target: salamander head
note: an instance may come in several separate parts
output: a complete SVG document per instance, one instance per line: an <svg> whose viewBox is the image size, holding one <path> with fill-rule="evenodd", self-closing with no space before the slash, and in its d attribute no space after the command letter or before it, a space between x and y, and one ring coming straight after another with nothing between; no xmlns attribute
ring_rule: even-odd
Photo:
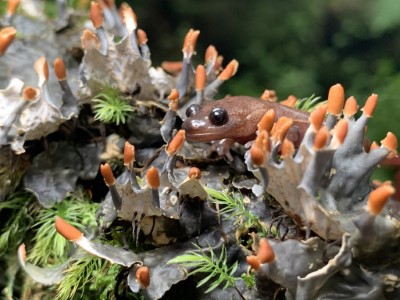
<svg viewBox="0 0 400 300"><path fill-rule="evenodd" d="M211 102L200 109L194 107L189 107L188 112L188 118L183 123L182 128L186 131L186 140L196 142L210 142L214 140L219 140L229 138L243 144L250 140L254 139L257 128L257 123L268 109L262 101L248 97L239 96Z"/></svg>

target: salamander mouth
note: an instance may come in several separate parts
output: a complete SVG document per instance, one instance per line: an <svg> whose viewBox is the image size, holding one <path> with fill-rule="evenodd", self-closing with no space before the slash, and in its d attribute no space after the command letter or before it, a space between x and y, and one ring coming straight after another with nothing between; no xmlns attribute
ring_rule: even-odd
<svg viewBox="0 0 400 300"><path fill-rule="evenodd" d="M214 133L206 132L201 132L191 133L188 131L186 131L185 134L186 140L192 142L210 142L215 140L219 140L224 138L226 137L220 137Z"/></svg>

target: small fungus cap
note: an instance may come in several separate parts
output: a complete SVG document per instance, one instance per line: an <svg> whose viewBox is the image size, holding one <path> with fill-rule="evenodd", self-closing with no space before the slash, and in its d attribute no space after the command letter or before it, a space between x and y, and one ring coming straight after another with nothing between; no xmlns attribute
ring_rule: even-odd
<svg viewBox="0 0 400 300"><path fill-rule="evenodd" d="M141 266L136 271L136 275L135 275L137 282L142 286L140 287L147 288L150 284L150 275L149 268L146 266Z"/></svg>
<svg viewBox="0 0 400 300"><path fill-rule="evenodd" d="M37 96L39 92L37 89L30 86L28 86L23 89L23 94L22 92L23 97L26 101L30 101L34 100Z"/></svg>
<svg viewBox="0 0 400 300"><path fill-rule="evenodd" d="M259 133L260 132L264 130L269 133L270 133L273 127L275 119L275 112L273 109L269 109L264 115L261 119L257 125Z"/></svg>
<svg viewBox="0 0 400 300"><path fill-rule="evenodd" d="M89 15L94 27L95 28L97 29L103 25L104 18L102 9L99 3L92 1L91 3Z"/></svg>
<svg viewBox="0 0 400 300"><path fill-rule="evenodd" d="M239 64L237 60L233 59L233 60L229 62L229 63L225 68L219 75L218 78L221 80L225 81L229 79L235 75L238 69Z"/></svg>
<svg viewBox="0 0 400 300"><path fill-rule="evenodd" d="M343 107L344 101L344 90L342 85L338 84L336 84L331 87L328 94L328 99L327 103L328 107L328 112L333 115L338 116L339 116Z"/></svg>
<svg viewBox="0 0 400 300"><path fill-rule="evenodd" d="M327 105L320 105L310 113L309 120L313 127L315 131L318 131L321 127L324 121L326 115L327 109Z"/></svg>
<svg viewBox="0 0 400 300"><path fill-rule="evenodd" d="M181 148L182 148L185 141L185 130L182 129L178 131L169 144L166 151L168 155L168 156L172 156L179 152Z"/></svg>
<svg viewBox="0 0 400 300"><path fill-rule="evenodd" d="M156 167L152 166L147 170L146 175L146 179L149 186L153 189L155 189L159 187L160 185L160 180L158 170Z"/></svg>
<svg viewBox="0 0 400 300"><path fill-rule="evenodd" d="M268 263L269 263L275 260L275 254L270 244L266 238L262 238L261 240L260 238L259 245L257 255L257 257L259 260L261 264Z"/></svg>
<svg viewBox="0 0 400 300"><path fill-rule="evenodd" d="M66 68L64 63L62 59L60 58L56 58L54 61L54 70L57 77L59 81L67 80L66 79Z"/></svg>
<svg viewBox="0 0 400 300"><path fill-rule="evenodd" d="M134 145L130 144L127 140L124 145L124 165L126 166L130 166L135 160L135 149Z"/></svg>
<svg viewBox="0 0 400 300"><path fill-rule="evenodd" d="M387 184L383 184L371 192L369 196L368 201L367 208L371 215L375 216L379 214L380 213L387 202L390 196L391 196L395 193L395 189L391 185Z"/></svg>
<svg viewBox="0 0 400 300"><path fill-rule="evenodd" d="M199 169L196 167L191 167L188 172L188 177L192 179L201 179L201 173L200 169Z"/></svg>
<svg viewBox="0 0 400 300"><path fill-rule="evenodd" d="M206 84L206 70L204 66L200 64L200 65L197 66L195 75L196 90L200 91L203 90Z"/></svg>
<svg viewBox="0 0 400 300"><path fill-rule="evenodd" d="M251 269L257 270L259 269L261 264L260 263L259 259L255 256L253 255L249 255L251 256L247 256L246 259L247 263L253 268Z"/></svg>
<svg viewBox="0 0 400 300"><path fill-rule="evenodd" d="M111 186L115 184L115 178L113 175L110 165L107 163L100 165L100 170L105 182L108 186Z"/></svg>
<svg viewBox="0 0 400 300"><path fill-rule="evenodd" d="M55 227L57 231L57 232L70 241L75 241L80 239L83 235L84 234L75 227L63 219L59 217L56 217L55 222Z"/></svg>
<svg viewBox="0 0 400 300"><path fill-rule="evenodd" d="M6 27L0 30L0 55L4 55L4 54L13 41L15 37L17 32L15 28L13 27Z"/></svg>

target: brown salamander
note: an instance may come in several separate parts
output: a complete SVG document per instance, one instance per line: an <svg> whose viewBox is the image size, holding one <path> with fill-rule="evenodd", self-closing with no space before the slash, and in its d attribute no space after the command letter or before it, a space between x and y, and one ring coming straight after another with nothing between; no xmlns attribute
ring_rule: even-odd
<svg viewBox="0 0 400 300"><path fill-rule="evenodd" d="M286 137L296 145L299 145L309 125L309 114L304 111L277 103L263 100L247 96L235 96L211 102L202 107L198 112L193 115L188 117L183 123L182 128L185 130L186 140L196 142L210 142L215 140L230 139L243 144L256 138L257 125L260 120L267 111L271 109L275 110L275 116L276 120L283 116L292 118L294 122Z"/></svg>

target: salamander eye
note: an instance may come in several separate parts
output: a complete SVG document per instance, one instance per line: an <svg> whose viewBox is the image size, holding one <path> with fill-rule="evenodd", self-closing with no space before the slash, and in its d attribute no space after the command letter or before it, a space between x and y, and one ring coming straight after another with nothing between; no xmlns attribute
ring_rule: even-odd
<svg viewBox="0 0 400 300"><path fill-rule="evenodd" d="M227 123L229 118L228 119L228 114L226 110L223 108L221 108L217 107L212 110L209 115L209 119L212 124L217 126L221 126Z"/></svg>
<svg viewBox="0 0 400 300"><path fill-rule="evenodd" d="M197 104L193 104L189 106L186 111L186 115L188 118L193 116L197 114L200 109L200 106Z"/></svg>

